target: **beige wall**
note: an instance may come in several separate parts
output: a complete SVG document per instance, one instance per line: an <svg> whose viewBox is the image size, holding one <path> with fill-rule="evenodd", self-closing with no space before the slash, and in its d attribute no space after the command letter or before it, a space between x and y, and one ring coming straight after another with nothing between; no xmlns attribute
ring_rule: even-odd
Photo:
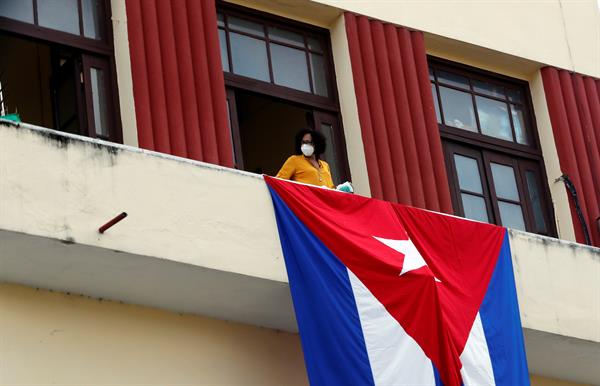
<svg viewBox="0 0 600 386"><path fill-rule="evenodd" d="M148 308L4 283L0 285L0 385L27 385L166 385L308 385L299 335L196 316L172 313ZM532 386L575 386L579 384L539 376L531 375Z"/></svg>
<svg viewBox="0 0 600 386"><path fill-rule="evenodd" d="M576 383L555 379L545 377L537 375L532 374L530 377L532 386L578 386L576 385L587 386L583 384Z"/></svg>
<svg viewBox="0 0 600 386"><path fill-rule="evenodd" d="M123 143L132 146L138 146L137 128L133 92L129 46L125 0L111 0L112 21L117 77L121 119L123 135Z"/></svg>
<svg viewBox="0 0 600 386"><path fill-rule="evenodd" d="M600 343L600 291L598 291L600 274L600 249L562 241L519 231L509 230L513 264L522 323L523 327L588 341Z"/></svg>
<svg viewBox="0 0 600 386"><path fill-rule="evenodd" d="M563 68L594 76L600 77L600 17L596 0L516 1L460 1L438 0L423 1L395 0L368 1L364 0L312 0L318 3L326 4L440 36L486 48L533 61Z"/></svg>
<svg viewBox="0 0 600 386"><path fill-rule="evenodd" d="M0 385L282 385L307 385L307 380L298 335L195 316L177 314L152 309L6 284L0 284Z"/></svg>

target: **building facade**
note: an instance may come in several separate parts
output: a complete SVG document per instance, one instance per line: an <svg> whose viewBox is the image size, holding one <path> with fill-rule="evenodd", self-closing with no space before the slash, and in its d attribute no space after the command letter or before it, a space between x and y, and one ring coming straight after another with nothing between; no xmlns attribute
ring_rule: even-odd
<svg viewBox="0 0 600 386"><path fill-rule="evenodd" d="M270 199L259 174L274 175L293 148L293 134L302 127L313 127L328 138L327 158L336 184L350 179L359 194L509 227L528 358L533 385L600 384L600 132L600 11L595 1L521 2L445 2L301 0L98 0L24 1L8 0L0 3L0 78L3 113L19 113L22 123L0 122L0 327L0 384L307 384L307 380ZM129 216L101 235L97 229L121 211Z"/></svg>

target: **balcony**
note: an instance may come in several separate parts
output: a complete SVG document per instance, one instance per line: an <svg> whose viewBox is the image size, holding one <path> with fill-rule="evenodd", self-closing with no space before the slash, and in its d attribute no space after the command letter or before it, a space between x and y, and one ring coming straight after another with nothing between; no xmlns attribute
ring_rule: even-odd
<svg viewBox="0 0 600 386"><path fill-rule="evenodd" d="M269 194L260 176L248 173L134 148L61 133L31 125L0 122L0 281L187 313L196 314L287 331L296 331L296 324ZM600 373L600 250L573 243L510 230L513 260L531 373L585 383L599 383ZM102 234L97 231L99 227L121 212L127 212L129 216Z"/></svg>

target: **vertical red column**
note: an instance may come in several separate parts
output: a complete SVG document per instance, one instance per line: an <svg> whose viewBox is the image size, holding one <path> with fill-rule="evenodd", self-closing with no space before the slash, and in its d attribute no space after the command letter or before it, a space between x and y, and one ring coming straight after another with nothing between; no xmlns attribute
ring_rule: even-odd
<svg viewBox="0 0 600 386"><path fill-rule="evenodd" d="M545 67L541 72L554 136L562 172L570 177L578 193L579 202L590 236L593 245L600 246L600 231L597 226L600 213L600 94L599 80L551 67ZM570 203L577 242L585 242L582 224L579 220L572 201Z"/></svg>
<svg viewBox="0 0 600 386"><path fill-rule="evenodd" d="M409 30L346 12L345 19L356 96L371 190L374 197L448 213L453 213L443 154L428 77L428 66L421 32Z"/></svg>
<svg viewBox="0 0 600 386"><path fill-rule="evenodd" d="M212 1L127 0L126 5L127 9L129 40L138 136L140 147L230 167L233 166L232 143L227 114L224 79L221 65L215 6Z"/></svg>

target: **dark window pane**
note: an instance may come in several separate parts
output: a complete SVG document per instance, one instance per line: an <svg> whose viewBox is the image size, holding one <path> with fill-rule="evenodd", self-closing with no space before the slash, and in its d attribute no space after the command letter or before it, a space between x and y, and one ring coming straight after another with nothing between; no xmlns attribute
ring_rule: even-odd
<svg viewBox="0 0 600 386"><path fill-rule="evenodd" d="M469 84L469 80L465 77L451 73L446 72L441 70L437 70L438 81L446 84L462 88L469 90L470 89Z"/></svg>
<svg viewBox="0 0 600 386"><path fill-rule="evenodd" d="M501 98L505 98L504 87L496 85L491 83L485 82L478 80L473 80L473 87L474 91L486 94L492 96Z"/></svg>
<svg viewBox="0 0 600 386"><path fill-rule="evenodd" d="M0 0L0 16L2 16L13 19L25 22L32 23L34 22L33 9L33 4L32 0Z"/></svg>
<svg viewBox="0 0 600 386"><path fill-rule="evenodd" d="M224 15L220 13L217 13L217 25L221 27L224 27L225 25Z"/></svg>
<svg viewBox="0 0 600 386"><path fill-rule="evenodd" d="M511 102L522 103L523 103L523 96L521 91L516 89L507 89L507 91L508 97Z"/></svg>
<svg viewBox="0 0 600 386"><path fill-rule="evenodd" d="M476 99L478 115L482 134L487 135L506 140L513 141L513 137L508 114L508 107L506 103L483 97L477 96Z"/></svg>
<svg viewBox="0 0 600 386"><path fill-rule="evenodd" d="M526 230L521 207L520 205L505 202L501 201L498 201L498 205L500 213L501 221L503 226L524 231Z"/></svg>
<svg viewBox="0 0 600 386"><path fill-rule="evenodd" d="M310 88L306 56L306 52L301 50L279 45L271 42L271 54L274 82L277 84L304 91L310 92Z"/></svg>
<svg viewBox="0 0 600 386"><path fill-rule="evenodd" d="M523 108L519 106L511 104L510 106L515 134L517 142L521 144L528 145L529 143L526 130L525 119Z"/></svg>
<svg viewBox="0 0 600 386"><path fill-rule="evenodd" d="M500 198L516 201L520 201L514 171L512 167L495 163L490 163L492 172L494 185L497 197Z"/></svg>
<svg viewBox="0 0 600 386"><path fill-rule="evenodd" d="M328 96L327 80L326 71L326 67L323 56L321 55L310 53L311 71L312 76L314 93L318 95L324 96Z"/></svg>
<svg viewBox="0 0 600 386"><path fill-rule="evenodd" d="M435 85L433 82L431 85L433 98L436 114L438 124L439 123L441 123L441 116L439 106L438 97Z"/></svg>
<svg viewBox="0 0 600 386"><path fill-rule="evenodd" d="M269 27L269 39L293 45L297 46L303 49L305 45L304 43L304 39L302 35L297 33L275 27Z"/></svg>
<svg viewBox="0 0 600 386"><path fill-rule="evenodd" d="M308 48L311 50L322 53L323 51L322 45L320 40L316 39L317 38L308 37Z"/></svg>
<svg viewBox="0 0 600 386"><path fill-rule="evenodd" d="M455 154L454 159L459 182L459 186L461 190L465 190L476 193L483 194L481 179L477 162L475 159L457 154Z"/></svg>
<svg viewBox="0 0 600 386"><path fill-rule="evenodd" d="M484 199L481 197L468 194L462 192L461 195L465 218L483 222L489 222L489 220Z"/></svg>
<svg viewBox="0 0 600 386"><path fill-rule="evenodd" d="M90 69L91 83L91 88L93 107L94 122L96 135L108 138L109 134L108 123L108 110L106 88L106 74L100 69L92 68Z"/></svg>
<svg viewBox="0 0 600 386"><path fill-rule="evenodd" d="M440 94L441 98L445 124L451 126L470 131L477 131L476 123L473 106L471 94L440 86Z"/></svg>
<svg viewBox="0 0 600 386"><path fill-rule="evenodd" d="M226 37L226 33L223 29L218 29L218 33L220 45L220 50L222 65L223 70L227 72L230 72L228 58L227 46Z"/></svg>
<svg viewBox="0 0 600 386"><path fill-rule="evenodd" d="M237 74L260 80L270 82L266 45L265 41L253 38L232 32L230 38L233 72Z"/></svg>
<svg viewBox="0 0 600 386"><path fill-rule="evenodd" d="M334 183L341 183L340 179L339 168L337 162L337 158L338 156L335 147L333 146L334 142L334 133L332 125L327 123L321 123L320 132L324 135L326 139L327 145L325 153L325 158L326 162L328 162Z"/></svg>
<svg viewBox="0 0 600 386"><path fill-rule="evenodd" d="M536 230L540 232L545 233L547 230L543 214L542 203L541 205L540 189L537 178L535 173L529 170L525 172L526 176L526 179L529 196L534 216L535 226L536 224Z"/></svg>
<svg viewBox="0 0 600 386"><path fill-rule="evenodd" d="M38 19L39 25L45 27L70 33L79 35L79 17L77 0L37 0L38 12Z"/></svg>
<svg viewBox="0 0 600 386"><path fill-rule="evenodd" d="M228 24L230 29L234 29L241 32L245 32L263 37L265 36L263 25L247 20L231 16L228 16Z"/></svg>
<svg viewBox="0 0 600 386"><path fill-rule="evenodd" d="M434 81L435 79L433 70L430 66L429 69L429 76L430 80Z"/></svg>
<svg viewBox="0 0 600 386"><path fill-rule="evenodd" d="M84 36L95 39L102 39L101 33L100 16L101 15L100 8L102 4L102 0L82 0L82 8L83 22Z"/></svg>

